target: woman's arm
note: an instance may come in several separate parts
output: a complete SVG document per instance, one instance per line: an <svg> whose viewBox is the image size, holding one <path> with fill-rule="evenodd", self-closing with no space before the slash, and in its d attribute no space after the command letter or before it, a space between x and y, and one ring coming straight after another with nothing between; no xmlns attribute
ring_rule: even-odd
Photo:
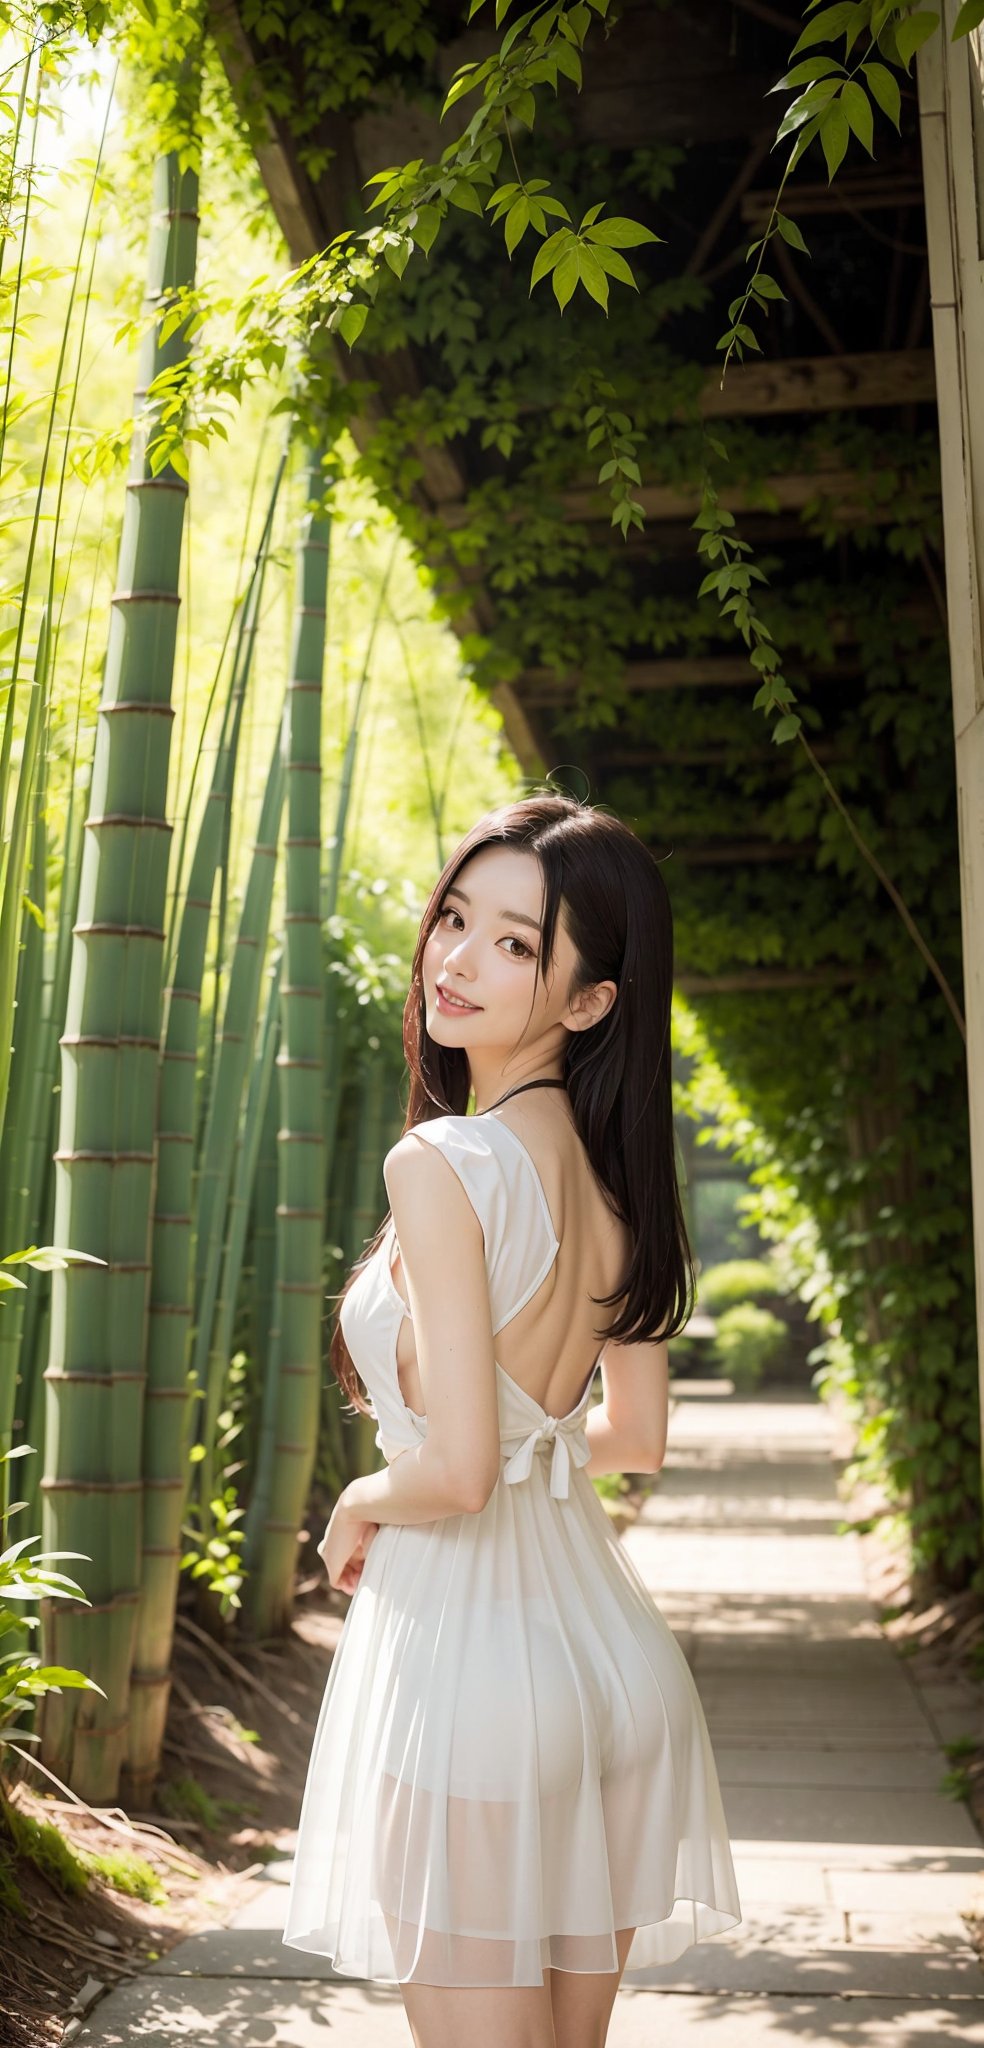
<svg viewBox="0 0 984 2048"><path fill-rule="evenodd" d="M666 1453L669 1404L669 1347L664 1338L642 1342L608 1342L601 1356L602 1400L587 1418L587 1434L593 1457L584 1469L590 1478L611 1472L656 1472L662 1464Z"/></svg>
<svg viewBox="0 0 984 2048"><path fill-rule="evenodd" d="M418 1367L428 1425L422 1444L399 1455L385 1470L356 1479L343 1492L346 1508L367 1522L421 1523L484 1508L498 1479L500 1459L499 1414L483 1228L455 1170L438 1150L407 1132L387 1154L383 1168L413 1322Z"/></svg>

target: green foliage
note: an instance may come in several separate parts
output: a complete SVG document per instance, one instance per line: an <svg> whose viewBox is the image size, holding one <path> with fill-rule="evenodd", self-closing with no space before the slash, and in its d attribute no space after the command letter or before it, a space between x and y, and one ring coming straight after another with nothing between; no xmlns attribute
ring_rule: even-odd
<svg viewBox="0 0 984 2048"><path fill-rule="evenodd" d="M186 1773L159 1785L156 1792L156 1800L161 1812L170 1817L192 1820L211 1832L220 1833L228 1819L241 1810L237 1802L216 1797L207 1790L193 1774Z"/></svg>
<svg viewBox="0 0 984 2048"><path fill-rule="evenodd" d="M143 1857L117 1849L104 1852L76 1849L52 1823L37 1819L0 1795L0 1908L20 1915L24 1909L12 1858L29 1863L65 1898L76 1898L86 1891L92 1876L120 1892L153 1904L165 1904L168 1896L153 1866Z"/></svg>
<svg viewBox="0 0 984 2048"><path fill-rule="evenodd" d="M114 1850L103 1852L83 1852L83 1862L87 1872L118 1892L154 1905L163 1905L167 1903L168 1894L155 1869L146 1859L129 1851Z"/></svg>
<svg viewBox="0 0 984 2048"><path fill-rule="evenodd" d="M66 1897L77 1897L86 1889L88 1878L87 1863L53 1824L35 1818L0 1795L0 1825L14 1856L28 1862L56 1889Z"/></svg>
<svg viewBox="0 0 984 2048"><path fill-rule="evenodd" d="M226 1619L241 1606L240 1591L243 1581L242 1555L243 1531L240 1526L245 1511L239 1505L236 1490L228 1477L228 1466L221 1476L228 1481L207 1503L208 1517L204 1518L200 1506L193 1500L189 1502L188 1519L182 1532L189 1547L181 1558L181 1567L193 1580L202 1581L217 1601L220 1615ZM196 1444L191 1451L192 1462L198 1462L205 1447Z"/></svg>
<svg viewBox="0 0 984 2048"><path fill-rule="evenodd" d="M592 1483L599 1497L604 1499L617 1500L630 1491L630 1481L621 1473L609 1473L596 1476Z"/></svg>
<svg viewBox="0 0 984 2048"><path fill-rule="evenodd" d="M731 1259L702 1270L698 1285L698 1307L713 1315L718 1315L731 1307L773 1296L779 1291L776 1273L764 1260L746 1259Z"/></svg>
<svg viewBox="0 0 984 2048"><path fill-rule="evenodd" d="M4 1547L0 1555L0 1641L16 1636L28 1640L38 1625L37 1615L24 1610L47 1598L65 1598L89 1604L83 1591L69 1577L51 1567L67 1558L81 1555L74 1552L31 1552L40 1538L30 1536L8 1545L6 1539L8 1524L24 1505L16 1502L5 1506L0 1522ZM82 1672L54 1665L42 1665L40 1658L20 1645L0 1655L0 1757L5 1743L34 1741L34 1734L20 1722L48 1692L70 1689L102 1690ZM34 1454L27 1445L0 1455L3 1476L17 1458Z"/></svg>
<svg viewBox="0 0 984 2048"><path fill-rule="evenodd" d="M787 1339L786 1325L772 1313L747 1300L727 1308L718 1316L714 1350L723 1370L734 1382L738 1391L755 1388L769 1365L778 1360Z"/></svg>

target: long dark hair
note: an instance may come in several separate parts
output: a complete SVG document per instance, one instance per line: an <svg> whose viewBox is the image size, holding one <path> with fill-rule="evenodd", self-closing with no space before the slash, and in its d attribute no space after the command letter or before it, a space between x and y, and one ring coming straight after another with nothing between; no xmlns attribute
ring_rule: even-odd
<svg viewBox="0 0 984 2048"><path fill-rule="evenodd" d="M483 815L451 854L426 905L415 950L403 1021L403 1044L411 1084L403 1133L436 1116L467 1113L470 1088L466 1051L437 1043L427 1032L421 958L447 891L471 856L487 846L506 845L536 855L544 879L542 935L537 974L552 960L560 903L577 958L567 1000L584 987L612 979L618 992L604 1017L588 1029L568 1033L564 1076L576 1127L611 1206L631 1230L632 1248L626 1272L614 1293L595 1299L601 1307L623 1304L605 1334L614 1342L653 1341L678 1335L691 1315L697 1283L677 1181L671 1081L672 911L656 859L622 820L570 795L555 792L529 795ZM363 1413L368 1412L338 1320L328 1355L339 1384ZM359 1271L380 1243L390 1219L388 1212L336 1298L339 1306Z"/></svg>

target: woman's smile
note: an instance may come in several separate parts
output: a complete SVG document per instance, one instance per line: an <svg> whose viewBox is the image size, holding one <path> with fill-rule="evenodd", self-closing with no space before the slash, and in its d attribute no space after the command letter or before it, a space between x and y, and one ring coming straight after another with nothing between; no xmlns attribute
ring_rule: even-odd
<svg viewBox="0 0 984 2048"><path fill-rule="evenodd" d="M436 995L438 1009L441 1013L449 1015L458 1014L472 1014L477 1012L479 1006L468 1003L463 999L449 997L451 996L438 984Z"/></svg>

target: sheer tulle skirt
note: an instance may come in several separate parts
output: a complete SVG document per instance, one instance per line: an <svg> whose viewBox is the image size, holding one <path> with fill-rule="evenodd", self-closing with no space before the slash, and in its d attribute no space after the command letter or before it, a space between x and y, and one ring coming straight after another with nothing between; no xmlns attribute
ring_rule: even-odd
<svg viewBox="0 0 984 2048"><path fill-rule="evenodd" d="M550 1497L544 1461L536 1458L529 1482L498 1486L483 1512L416 1526L383 1525L372 1544L334 1656L311 1756L284 1939L290 1945L328 1955L338 1973L381 1981L488 1987L540 1984L546 1967L591 1973L618 1969L615 1930L636 1927L625 1975L672 1962L691 1945L739 1924L740 1907L716 1769L699 1696L682 1650L613 1532L589 1479L573 1471L567 1500Z"/></svg>

